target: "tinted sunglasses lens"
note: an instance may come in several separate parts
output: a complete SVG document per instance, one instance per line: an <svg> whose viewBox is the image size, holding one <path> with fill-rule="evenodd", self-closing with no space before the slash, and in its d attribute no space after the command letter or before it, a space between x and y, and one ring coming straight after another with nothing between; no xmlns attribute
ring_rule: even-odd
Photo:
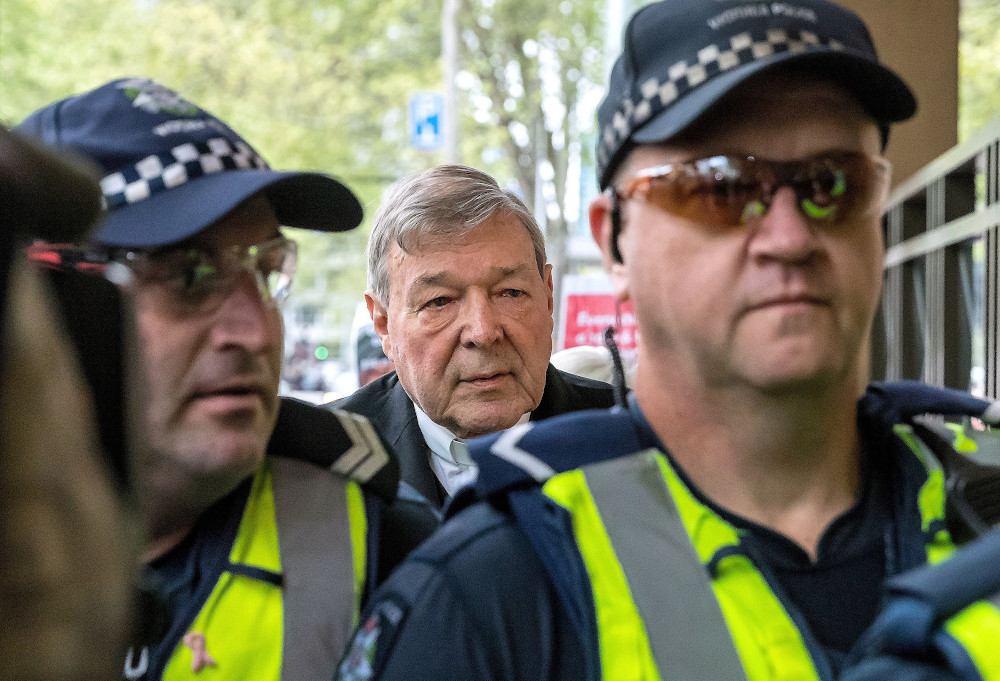
<svg viewBox="0 0 1000 681"><path fill-rule="evenodd" d="M711 157L676 166L667 174L641 178L634 186L635 191L644 192L648 202L673 215L716 227L729 227L744 224L766 213L777 187L788 185L795 189L801 213L811 220L823 223L852 219L876 211L887 189L889 176L887 164L862 154L846 153L819 157L805 161L785 163L735 157Z"/></svg>
<svg viewBox="0 0 1000 681"><path fill-rule="evenodd" d="M694 220L709 226L724 227L738 225L745 221L745 213L761 202L764 192L756 163L748 159L721 156L697 160L691 163L677 166L675 170L667 174L643 178L643 184L635 186L637 191L645 191L646 200L667 213L683 218Z"/></svg>
<svg viewBox="0 0 1000 681"><path fill-rule="evenodd" d="M805 171L791 181L798 195L800 211L807 217L815 221L831 223L838 221L847 221L879 212L888 187L889 178L888 165L862 154L839 154L814 159L808 163Z"/></svg>

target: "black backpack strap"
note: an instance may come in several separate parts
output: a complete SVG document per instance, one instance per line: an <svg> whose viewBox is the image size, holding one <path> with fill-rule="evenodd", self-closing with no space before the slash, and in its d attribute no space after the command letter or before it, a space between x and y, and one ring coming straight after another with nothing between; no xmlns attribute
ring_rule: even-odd
<svg viewBox="0 0 1000 681"><path fill-rule="evenodd" d="M943 625L952 617L977 601L988 601L1000 606L1000 572L995 568L1000 561L1000 530L993 531L963 547L948 560L934 565L925 565L892 578L886 585L888 603L874 623L859 640L849 655L842 678L849 679L896 678L903 679L982 679L979 671L966 650L947 635Z"/></svg>

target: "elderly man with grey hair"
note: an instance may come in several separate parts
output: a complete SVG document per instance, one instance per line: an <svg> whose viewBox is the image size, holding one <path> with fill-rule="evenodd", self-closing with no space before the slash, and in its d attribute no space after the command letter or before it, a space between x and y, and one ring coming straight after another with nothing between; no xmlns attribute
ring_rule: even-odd
<svg viewBox="0 0 1000 681"><path fill-rule="evenodd" d="M469 167L447 164L401 180L389 188L375 217L367 251L367 305L386 354L395 363L395 370L336 403L335 407L367 416L399 454L402 478L438 506L475 477L475 467L465 451L463 439L500 431L530 419L536 420L576 410L612 406L612 386L556 370L550 363L553 301L551 265L547 264L543 236L525 205L488 175Z"/></svg>

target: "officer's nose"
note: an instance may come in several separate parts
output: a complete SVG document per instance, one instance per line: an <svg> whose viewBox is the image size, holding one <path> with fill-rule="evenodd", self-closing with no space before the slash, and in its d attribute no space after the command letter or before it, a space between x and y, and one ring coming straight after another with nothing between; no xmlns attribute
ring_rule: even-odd
<svg viewBox="0 0 1000 681"><path fill-rule="evenodd" d="M775 194L768 209L750 228L754 230L750 246L751 255L759 259L774 260L791 263L803 263L809 260L819 247L818 227L812 224L803 216L798 207L798 200L794 191L788 187L781 187Z"/></svg>
<svg viewBox="0 0 1000 681"><path fill-rule="evenodd" d="M237 283L213 315L212 338L216 347L238 346L252 353L263 352L281 343L281 322L280 313L276 307L261 290L257 277L247 269L239 271Z"/></svg>

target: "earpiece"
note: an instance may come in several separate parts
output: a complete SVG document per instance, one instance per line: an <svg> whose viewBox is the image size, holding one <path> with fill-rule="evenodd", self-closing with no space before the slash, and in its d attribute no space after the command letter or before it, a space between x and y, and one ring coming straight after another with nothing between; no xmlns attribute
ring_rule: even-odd
<svg viewBox="0 0 1000 681"><path fill-rule="evenodd" d="M617 194L613 189L610 193L610 202L611 206L610 213L611 226L610 245L609 243L610 254L614 262L618 264L623 264L623 259L618 244L618 240L621 233L621 212Z"/></svg>

